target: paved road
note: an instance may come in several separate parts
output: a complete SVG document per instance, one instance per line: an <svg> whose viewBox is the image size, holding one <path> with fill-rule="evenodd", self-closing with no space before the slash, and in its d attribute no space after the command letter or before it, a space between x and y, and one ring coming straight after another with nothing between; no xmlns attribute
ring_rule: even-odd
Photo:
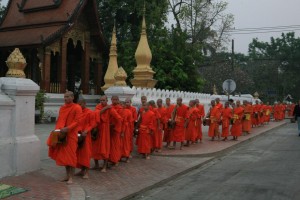
<svg viewBox="0 0 300 200"><path fill-rule="evenodd" d="M141 199L146 200L150 199L163 200L167 199L178 200L188 199L215 200L222 200L226 199L235 200L275 200L287 200L291 199L296 200L300 200L300 138L297 133L295 124L288 124L286 126L276 129L241 147L221 158L189 173L178 178L162 186L139 195L136 199Z"/></svg>

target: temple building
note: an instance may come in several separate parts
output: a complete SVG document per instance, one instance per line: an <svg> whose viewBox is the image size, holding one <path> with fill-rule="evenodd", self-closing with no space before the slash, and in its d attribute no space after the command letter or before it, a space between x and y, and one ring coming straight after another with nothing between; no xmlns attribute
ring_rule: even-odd
<svg viewBox="0 0 300 200"><path fill-rule="evenodd" d="M0 77L6 76L8 69L6 63L7 58L15 48L19 48L26 60L27 64L25 71L26 78L30 79L37 83L48 93L64 93L67 89L73 91L82 90L84 94L99 94L103 84L102 59L102 55L106 44L103 37L99 20L97 5L95 0L9 0L7 8L3 18L0 24Z"/></svg>

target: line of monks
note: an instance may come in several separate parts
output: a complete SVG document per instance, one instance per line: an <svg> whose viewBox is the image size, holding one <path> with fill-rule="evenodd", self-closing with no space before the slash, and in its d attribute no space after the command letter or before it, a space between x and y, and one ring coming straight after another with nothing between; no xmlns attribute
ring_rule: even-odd
<svg viewBox="0 0 300 200"><path fill-rule="evenodd" d="M55 160L57 165L66 167L66 177L61 181L65 181L69 184L73 183L73 176L76 168L82 169L76 174L85 178L89 177L90 162L92 158L95 164L92 169L98 169L102 172L106 172L107 168L117 167L120 161L128 162L134 149L134 141L137 146L137 152L142 155L145 159L150 159L149 155L154 152L161 152L164 141L167 149L176 149L176 143L180 143L180 149L191 144L201 142L203 137L202 132L202 124L209 126L208 136L213 140L223 138L224 142L231 135L235 141L243 133L250 133L252 127L262 125L269 122L271 113L274 113L275 120L283 120L286 108L283 109L282 104L278 103L273 107L269 105L257 102L253 105L245 100L241 106L240 101L232 102L226 102L224 106L220 103L220 99L212 100L210 109L205 116L204 106L199 103L199 100L190 100L189 106L182 104L182 98L177 99L176 105L172 104L167 97L164 107L162 99L158 99L157 102L151 101L148 102L146 95L141 98L141 107L138 109L131 105L131 100L127 99L123 102L119 102L119 98L114 95L111 99L112 104L108 106L108 100L106 96L101 96L100 103L96 106L95 110L91 110L86 107L86 103L83 98L79 98L78 103L73 103L74 94L69 91L64 94L65 104L60 108L55 130L51 132L46 143L49 147L49 157ZM103 161L103 166L98 165L100 160ZM218 128L221 127L221 133Z"/></svg>

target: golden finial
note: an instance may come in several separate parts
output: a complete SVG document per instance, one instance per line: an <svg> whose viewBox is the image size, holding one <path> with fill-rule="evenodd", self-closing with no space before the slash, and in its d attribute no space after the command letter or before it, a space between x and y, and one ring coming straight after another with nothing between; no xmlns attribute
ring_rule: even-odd
<svg viewBox="0 0 300 200"><path fill-rule="evenodd" d="M254 98L257 99L258 99L259 95L260 94L256 91L254 94Z"/></svg>
<svg viewBox="0 0 300 200"><path fill-rule="evenodd" d="M21 52L20 52L19 48L15 48L14 50L9 56L6 62L6 64L8 68L8 70L6 74L6 77L26 78L24 71L24 67L25 68L27 64L25 59Z"/></svg>
<svg viewBox="0 0 300 200"><path fill-rule="evenodd" d="M124 67L119 67L118 71L116 72L115 77L116 81L115 86L127 86L126 82L127 74L123 68Z"/></svg>
<svg viewBox="0 0 300 200"><path fill-rule="evenodd" d="M217 95L217 89L215 84L214 83L213 90L213 94L216 95Z"/></svg>

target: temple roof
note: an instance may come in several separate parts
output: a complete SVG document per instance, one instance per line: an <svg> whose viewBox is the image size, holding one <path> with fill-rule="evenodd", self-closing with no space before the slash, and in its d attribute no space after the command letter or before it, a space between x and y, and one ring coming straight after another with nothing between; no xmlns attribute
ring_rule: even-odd
<svg viewBox="0 0 300 200"><path fill-rule="evenodd" d="M9 0L6 12L5 13L2 22L0 22L0 48L6 47L46 45L58 39L65 33L72 28L77 19L84 10L89 19L90 27L94 27L91 31L91 35L97 38L98 45L104 45L104 39L101 31L98 14L96 0Z"/></svg>

